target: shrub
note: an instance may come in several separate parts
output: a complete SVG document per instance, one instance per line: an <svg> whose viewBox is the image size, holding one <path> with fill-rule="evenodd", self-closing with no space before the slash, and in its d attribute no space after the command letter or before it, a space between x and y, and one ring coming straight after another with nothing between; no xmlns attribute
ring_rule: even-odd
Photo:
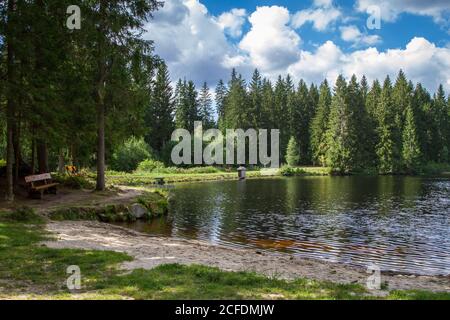
<svg viewBox="0 0 450 320"><path fill-rule="evenodd" d="M196 167L190 168L186 170L189 173L217 173L221 171L217 168L212 166L207 166L205 167Z"/></svg>
<svg viewBox="0 0 450 320"><path fill-rule="evenodd" d="M307 173L306 172L303 168L287 166L286 165L280 168L280 174L284 176L285 176L303 175Z"/></svg>
<svg viewBox="0 0 450 320"><path fill-rule="evenodd" d="M75 176L55 174L56 175L53 175L54 180L58 182L62 185L69 188L76 189L90 189L94 188L94 183L90 180L89 180L87 176L83 175L77 175Z"/></svg>
<svg viewBox="0 0 450 320"><path fill-rule="evenodd" d="M141 172L152 172L158 169L160 169L164 168L164 163L151 159L147 159L143 161L139 163L139 164L136 171Z"/></svg>
<svg viewBox="0 0 450 320"><path fill-rule="evenodd" d="M37 214L36 214L34 209L30 207L26 206L21 206L23 207L18 207L15 211L10 214L9 217L11 220L20 221L18 222L37 223L41 223L43 222L43 218Z"/></svg>
<svg viewBox="0 0 450 320"><path fill-rule="evenodd" d="M289 141L287 148L286 156L286 160L289 166L295 166L299 164L300 157L299 148L298 144L295 138L295 137L292 136Z"/></svg>
<svg viewBox="0 0 450 320"><path fill-rule="evenodd" d="M7 166L6 165L6 161L2 159L0 159L0 168L3 167Z"/></svg>
<svg viewBox="0 0 450 320"><path fill-rule="evenodd" d="M152 157L149 146L145 142L143 138L138 139L138 138L133 137L128 140L115 151L112 157L111 166L112 169L118 171L130 172L134 171L138 167L139 163L146 159L151 159Z"/></svg>

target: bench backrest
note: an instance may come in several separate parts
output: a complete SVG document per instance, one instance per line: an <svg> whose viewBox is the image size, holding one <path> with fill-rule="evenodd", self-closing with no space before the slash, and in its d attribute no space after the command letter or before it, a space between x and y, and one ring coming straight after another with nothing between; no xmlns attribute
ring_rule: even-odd
<svg viewBox="0 0 450 320"><path fill-rule="evenodd" d="M34 175L26 176L25 179L26 183L31 183L39 181L47 180L51 180L51 174L49 173L43 173L45 174Z"/></svg>

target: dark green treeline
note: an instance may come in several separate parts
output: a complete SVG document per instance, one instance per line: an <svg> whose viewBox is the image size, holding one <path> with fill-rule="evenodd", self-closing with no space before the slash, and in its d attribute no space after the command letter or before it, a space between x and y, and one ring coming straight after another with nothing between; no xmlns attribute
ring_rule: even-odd
<svg viewBox="0 0 450 320"><path fill-rule="evenodd" d="M295 86L289 74L286 78L278 77L275 83L263 77L255 70L249 84L234 69L227 86L221 79L215 90L216 95L217 121L215 125L222 130L240 128L280 129L280 153L283 161L291 164L329 166L337 173L347 173L363 171L371 169L383 174L408 173L417 173L424 164L429 162L442 163L449 163L450 135L450 105L441 84L433 96L419 83L415 85L407 79L401 69L393 83L387 76L381 84L377 79L370 86L364 76L359 80L353 75L349 80L339 75L333 87L325 80L318 87L313 84L309 86L302 80ZM193 83L179 80L176 92L176 127L193 128L193 121L206 119L201 113L200 103Z"/></svg>

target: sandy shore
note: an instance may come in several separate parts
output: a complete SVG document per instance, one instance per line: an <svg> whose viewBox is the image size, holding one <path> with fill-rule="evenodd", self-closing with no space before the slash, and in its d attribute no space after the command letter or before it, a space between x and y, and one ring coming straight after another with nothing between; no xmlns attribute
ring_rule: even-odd
<svg viewBox="0 0 450 320"><path fill-rule="evenodd" d="M212 245L204 242L189 240L182 240L159 237L153 237L131 230L116 226L98 222L86 221L64 221L60 222L49 222L47 226L48 230L56 235L57 240L44 243L51 248L75 248L105 250L124 252L135 258L133 261L124 263L121 267L127 270L138 268L149 269L161 264L173 263L188 264L200 264L217 267L229 271L254 271L268 276L289 279L300 277L344 283L359 283L365 285L368 275L364 270L339 264L330 263L300 258L287 254L266 253L248 249L235 249ZM400 289L418 289L450 292L450 276L422 276L387 274L382 274L382 282L387 282L389 290Z"/></svg>

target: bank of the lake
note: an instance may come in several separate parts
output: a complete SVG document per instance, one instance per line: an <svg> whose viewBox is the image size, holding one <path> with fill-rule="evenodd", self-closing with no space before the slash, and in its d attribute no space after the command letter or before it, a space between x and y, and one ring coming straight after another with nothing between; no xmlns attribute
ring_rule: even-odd
<svg viewBox="0 0 450 320"><path fill-rule="evenodd" d="M60 221L47 224L39 218L20 222L12 220L4 212L0 217L0 299L450 299L448 280L435 277L386 277L381 291L368 291L362 284L367 276L364 272L302 260L298 261L287 256L275 256L211 246L203 243L151 237L105 223L80 221ZM68 265L78 265L81 271L82 286L81 290L69 291L66 286L66 270ZM291 272L290 276L278 274L276 269ZM429 290L394 290L403 287ZM334 273L336 282L327 281ZM317 276L305 278L308 272Z"/></svg>

